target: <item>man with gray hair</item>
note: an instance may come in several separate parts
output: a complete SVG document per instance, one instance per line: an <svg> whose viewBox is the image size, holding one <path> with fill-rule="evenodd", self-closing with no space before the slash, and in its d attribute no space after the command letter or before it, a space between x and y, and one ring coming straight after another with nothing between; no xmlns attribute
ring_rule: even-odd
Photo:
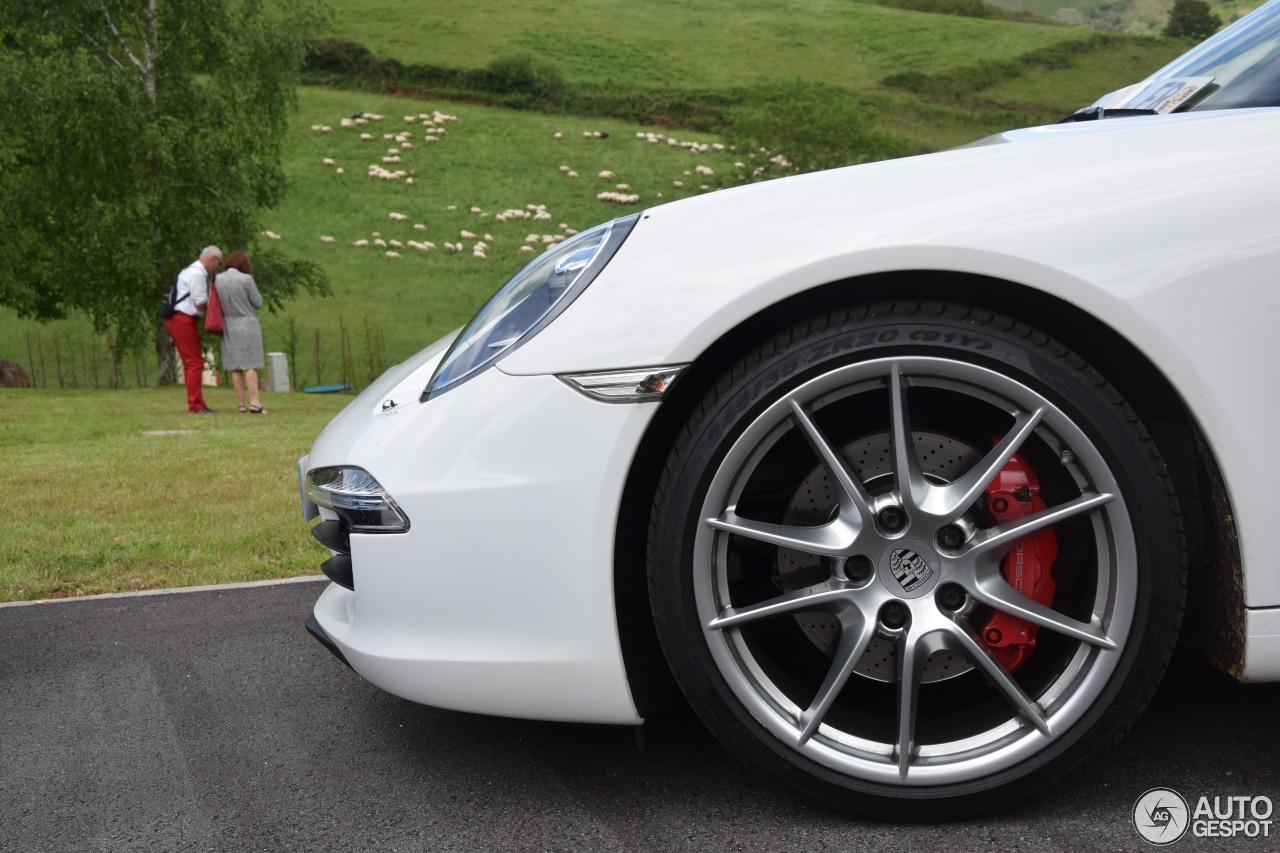
<svg viewBox="0 0 1280 853"><path fill-rule="evenodd" d="M203 248L198 259L178 273L173 316L165 321L165 325L175 344L183 366L189 414L212 414L213 410L205 404L202 394L202 379L204 361L197 318L203 315L208 299L208 278L220 267L222 252L215 244Z"/></svg>

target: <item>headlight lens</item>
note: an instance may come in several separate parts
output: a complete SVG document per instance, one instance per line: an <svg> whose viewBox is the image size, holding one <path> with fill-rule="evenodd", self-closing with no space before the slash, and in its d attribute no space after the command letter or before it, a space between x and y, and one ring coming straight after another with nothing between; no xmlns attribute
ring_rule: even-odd
<svg viewBox="0 0 1280 853"><path fill-rule="evenodd" d="M331 510L346 522L349 532L374 533L396 533L408 530L409 520L375 478L361 468L344 466L311 470L306 476L305 485L306 496L317 505Z"/></svg>
<svg viewBox="0 0 1280 853"><path fill-rule="evenodd" d="M532 337L575 299L605 265L626 238L638 217L634 215L608 222L574 236L539 256L511 279L493 296L457 337L423 393L423 401L476 374L504 354Z"/></svg>

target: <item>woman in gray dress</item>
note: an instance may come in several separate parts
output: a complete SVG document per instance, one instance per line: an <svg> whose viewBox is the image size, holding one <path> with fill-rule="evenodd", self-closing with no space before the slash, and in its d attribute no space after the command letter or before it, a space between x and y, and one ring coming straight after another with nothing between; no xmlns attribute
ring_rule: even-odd
<svg viewBox="0 0 1280 853"><path fill-rule="evenodd" d="M241 413L266 414L259 397L258 372L265 364L262 330L254 311L262 307L263 302L252 276L252 262L245 251L235 251L224 260L225 271L217 275L215 282L224 317L224 329L221 341L221 353L222 367L230 373ZM248 407L245 398L246 384L248 389Z"/></svg>

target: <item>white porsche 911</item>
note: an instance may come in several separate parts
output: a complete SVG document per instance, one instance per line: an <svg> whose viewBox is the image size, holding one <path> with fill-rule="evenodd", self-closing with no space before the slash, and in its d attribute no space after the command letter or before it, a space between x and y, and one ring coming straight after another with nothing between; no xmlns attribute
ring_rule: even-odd
<svg viewBox="0 0 1280 853"><path fill-rule="evenodd" d="M1280 0L1274 0L1143 82L1111 95L1059 125L1014 131L959 150L782 179L670 203L593 228L549 250L503 286L467 326L386 373L327 426L300 465L304 513L333 555L308 629L370 683L413 700L462 712L636 726L668 700L671 677L714 734L742 759L817 801L864 816L937 819L994 811L1038 793L1114 743L1151 698L1180 633L1240 680L1280 681L1280 524L1268 520L1280 468L1275 439L1280 313Z"/></svg>

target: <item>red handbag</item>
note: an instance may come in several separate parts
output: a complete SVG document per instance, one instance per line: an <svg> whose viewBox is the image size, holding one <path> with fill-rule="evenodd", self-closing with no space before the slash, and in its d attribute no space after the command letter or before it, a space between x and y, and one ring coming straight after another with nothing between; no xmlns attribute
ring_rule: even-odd
<svg viewBox="0 0 1280 853"><path fill-rule="evenodd" d="M210 281L209 290L209 297L206 309L204 324L205 332L216 335L222 335L224 328L224 319L220 300L214 283Z"/></svg>

